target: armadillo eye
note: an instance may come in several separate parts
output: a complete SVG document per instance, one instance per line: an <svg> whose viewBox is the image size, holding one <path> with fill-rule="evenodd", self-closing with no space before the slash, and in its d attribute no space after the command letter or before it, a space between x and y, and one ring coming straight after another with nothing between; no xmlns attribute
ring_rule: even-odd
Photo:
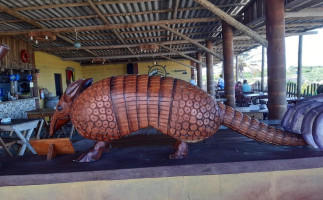
<svg viewBox="0 0 323 200"><path fill-rule="evenodd" d="M57 108L58 111L61 111L62 110L62 106L60 105L58 105Z"/></svg>

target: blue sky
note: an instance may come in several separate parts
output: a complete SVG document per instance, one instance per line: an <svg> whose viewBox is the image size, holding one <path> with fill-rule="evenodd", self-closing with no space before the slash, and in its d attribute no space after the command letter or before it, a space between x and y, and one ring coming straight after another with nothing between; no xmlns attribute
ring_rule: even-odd
<svg viewBox="0 0 323 200"><path fill-rule="evenodd" d="M318 33L314 35L304 35L303 38L303 66L322 66L323 68L323 28L319 29L315 29ZM298 36L290 36L292 37L288 37L285 39L286 49L286 64L287 68L290 66L297 66L298 64Z"/></svg>

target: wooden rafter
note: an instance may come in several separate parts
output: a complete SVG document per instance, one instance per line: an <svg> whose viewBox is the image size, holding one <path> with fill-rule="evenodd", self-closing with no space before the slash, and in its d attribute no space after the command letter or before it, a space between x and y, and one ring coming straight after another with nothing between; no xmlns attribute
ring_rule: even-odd
<svg viewBox="0 0 323 200"><path fill-rule="evenodd" d="M39 6L33 6L27 7L15 8L12 10L19 12L19 11L36 10L46 9L57 8L76 7L84 6L88 6L89 5L85 2L81 3L74 3L58 4L54 4ZM92 2L96 5L103 5L121 3L135 3L142 2L157 1L155 0L147 0L127 1L119 1L113 0L115 1L110 1ZM243 6L248 5L245 3L237 3L233 4L219 5L220 8ZM197 10L204 9L203 7L199 6L198 7L180 8L177 10L180 11ZM124 16L137 15L136 13L138 13L138 15L142 15L140 12L133 12L128 14L126 13L115 14L112 16ZM160 13L171 12L174 10L172 9L164 9L154 12L156 13ZM145 14L149 14L150 13L145 13L145 10L141 13ZM146 11L147 12L152 12L150 11Z"/></svg>
<svg viewBox="0 0 323 200"><path fill-rule="evenodd" d="M103 16L108 17L112 17L131 16L140 15L155 14L164 13L173 12L174 9L162 9L160 10L155 10L136 12L117 13L109 14L103 14ZM101 16L97 15L87 15L83 16L79 16L59 17L52 17L33 19L38 22L41 21L51 21L70 20L78 20L85 19L98 18ZM204 9L204 8L199 6L199 7L179 8L176 10L179 12ZM218 7L227 7L236 6L236 4L230 4L228 5L223 5ZM11 23L19 22L22 22L22 20L16 20ZM237 4L241 6L244 5L246 4ZM85 3L80 4L82 5ZM80 5L79 4L75 4L78 5ZM92 2L95 3L97 2ZM239 17L241 16L236 16ZM11 20L6 20L9 21ZM2 21L5 22L7 21Z"/></svg>
<svg viewBox="0 0 323 200"><path fill-rule="evenodd" d="M42 31L49 31L57 33L72 32L76 30L79 32L84 31L91 31L106 30L117 29L126 28L130 28L146 26L158 26L161 24L171 24L192 23L203 23L219 21L220 19L216 17L211 17L207 18L194 18L184 19L168 20L150 21L142 22L119 24L102 25L90 26L75 27L57 28L45 28L41 30L36 29L28 30L18 30L4 31L0 31L0 36L11 35L20 35L25 34L29 32Z"/></svg>
<svg viewBox="0 0 323 200"><path fill-rule="evenodd" d="M118 33L123 35L126 34L131 34L148 33L153 33L157 31L167 31L165 30L160 28L156 28L156 29L147 30L133 31L126 31L120 32ZM78 36L111 36L114 34L110 33L79 33ZM179 27L175 28L175 30L179 30L186 29L184 30L194 29L205 28L205 25L197 25L195 26ZM205 32L202 33L213 33L222 32L220 31L205 31ZM201 34L202 32L190 32L189 35L197 34ZM74 35L74 33L64 33L64 35Z"/></svg>
<svg viewBox="0 0 323 200"><path fill-rule="evenodd" d="M219 54L218 54L213 51L212 51L203 45L197 42L196 42L190 38L183 34L182 34L175 30L165 25L160 25L160 27L161 27L171 32L172 32L177 35L188 41L197 46L210 53L216 57L221 60L223 60L223 57Z"/></svg>
<svg viewBox="0 0 323 200"><path fill-rule="evenodd" d="M137 43L135 44L117 45L98 46L85 46L81 47L82 49L93 50L97 50L114 49L120 49L129 47L131 48L135 48L139 46L140 45L148 45L153 43ZM34 48L34 50L43 51L62 50L75 50L75 48L73 47L67 46L63 46L61 47L52 47L38 48ZM168 45L173 44L173 45L180 44L187 44L191 43L185 40L179 40L177 41L171 41L173 42L168 41L159 43L155 43L158 44ZM196 42L203 42L206 40L202 39L197 39L199 40L193 40Z"/></svg>
<svg viewBox="0 0 323 200"><path fill-rule="evenodd" d="M179 55L188 59L192 61L200 64L204 66L206 66L206 64L195 59L191 57L186 55L182 52L177 51L164 45L160 44L158 45L170 51ZM196 53L196 51L193 52Z"/></svg>
<svg viewBox="0 0 323 200"><path fill-rule="evenodd" d="M170 61L172 61L187 67L195 69L195 67L191 65L186 64L179 61L166 56L159 56Z"/></svg>
<svg viewBox="0 0 323 200"><path fill-rule="evenodd" d="M45 9L56 8L74 7L86 6L90 5L89 4L85 2L80 2L82 3L74 3L56 4L52 4L40 6L33 6L27 7L15 8L14 11L18 11L35 10ZM94 2L95 5L109 4L124 3L131 3L144 2L159 1L157 0L113 0L109 1L102 1Z"/></svg>
<svg viewBox="0 0 323 200"><path fill-rule="evenodd" d="M70 61L75 61L90 60L95 58L110 59L125 59L132 58L149 57L154 57L164 55L175 55L178 53L172 52L165 52L161 53L151 53L147 54L129 55L119 55L109 56L91 57L80 57L74 58L76 57L68 58L64 58L61 60ZM183 52L179 52L184 55L187 54L195 53L197 51L187 51Z"/></svg>
<svg viewBox="0 0 323 200"><path fill-rule="evenodd" d="M218 16L223 20L238 30L244 33L255 40L261 44L266 47L268 46L268 43L266 39L262 37L257 33L241 23L226 13L216 6L210 2L206 0L193 0L196 2L203 6L203 7L207 9Z"/></svg>

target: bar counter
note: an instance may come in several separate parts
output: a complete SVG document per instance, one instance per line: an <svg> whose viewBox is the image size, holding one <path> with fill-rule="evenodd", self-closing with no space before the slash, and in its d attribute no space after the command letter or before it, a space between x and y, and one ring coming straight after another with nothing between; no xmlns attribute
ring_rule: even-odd
<svg viewBox="0 0 323 200"><path fill-rule="evenodd" d="M9 117L13 119L27 119L27 111L35 110L36 108L36 104L35 102L38 97L32 97L30 98L22 99L6 101L0 102L0 119Z"/></svg>

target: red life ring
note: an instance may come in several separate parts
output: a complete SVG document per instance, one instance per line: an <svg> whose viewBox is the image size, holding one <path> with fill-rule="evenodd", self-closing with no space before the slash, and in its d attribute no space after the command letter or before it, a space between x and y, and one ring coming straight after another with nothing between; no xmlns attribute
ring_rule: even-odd
<svg viewBox="0 0 323 200"><path fill-rule="evenodd" d="M22 62L27 63L30 61L30 57L27 51L28 50L22 50L21 52L21 56L20 54L22 61Z"/></svg>

